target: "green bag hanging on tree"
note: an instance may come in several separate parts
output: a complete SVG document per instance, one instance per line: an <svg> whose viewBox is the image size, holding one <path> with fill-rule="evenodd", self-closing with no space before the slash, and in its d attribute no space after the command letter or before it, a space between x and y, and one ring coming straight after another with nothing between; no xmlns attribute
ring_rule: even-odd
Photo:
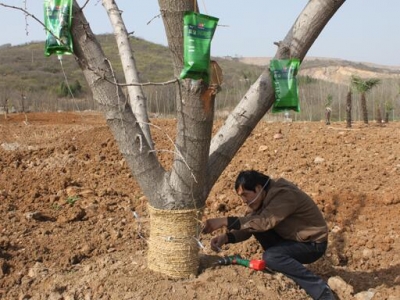
<svg viewBox="0 0 400 300"><path fill-rule="evenodd" d="M210 54L211 42L219 19L217 18L193 12L185 12L184 19L184 67L180 75L181 79L187 78L196 79L203 79L208 85L210 78Z"/></svg>
<svg viewBox="0 0 400 300"><path fill-rule="evenodd" d="M44 19L47 32L45 47L45 55L48 56L52 54L62 55L65 54L73 54L73 46L71 32L70 34L72 15L72 8L73 0L44 0Z"/></svg>
<svg viewBox="0 0 400 300"><path fill-rule="evenodd" d="M297 75L300 63L300 59L287 59L283 60L270 60L270 73L273 80L273 85L275 92L275 101L273 105L272 111L273 113L291 110L298 112L300 111L298 92Z"/></svg>

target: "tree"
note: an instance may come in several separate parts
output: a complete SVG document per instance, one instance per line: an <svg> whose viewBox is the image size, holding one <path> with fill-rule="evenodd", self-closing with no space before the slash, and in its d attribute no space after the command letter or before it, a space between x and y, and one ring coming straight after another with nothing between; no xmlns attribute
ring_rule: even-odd
<svg viewBox="0 0 400 300"><path fill-rule="evenodd" d="M132 173L148 200L150 215L149 262L148 267L174 277L187 277L198 271L198 247L196 239L199 233L201 212L211 188L255 127L274 102L274 93L270 76L267 68L252 85L228 117L225 123L213 137L212 132L216 88L200 80L171 80L176 87L177 127L177 136L174 145L174 159L170 171L164 169L159 162L153 145L146 107L146 103L136 70L135 63L128 36L115 0L102 0L113 26L125 74L126 84L118 83L113 70L94 35L79 5L74 0L72 32L76 59L100 108L104 113L108 125ZM346 0L315 0L308 3L284 39L276 43L278 47L275 59L297 58L301 61L326 24ZM174 67L174 75L178 78L183 66L183 16L186 11L197 11L195 1L158 0L165 28ZM128 85L129 103L122 90L123 85Z"/></svg>
<svg viewBox="0 0 400 300"><path fill-rule="evenodd" d="M378 124L378 125L382 126L382 118L380 106L377 106L376 113L376 120Z"/></svg>
<svg viewBox="0 0 400 300"><path fill-rule="evenodd" d="M9 87L4 86L0 86L0 104L4 112L4 118L7 119L8 117L10 101L10 91Z"/></svg>
<svg viewBox="0 0 400 300"><path fill-rule="evenodd" d="M368 124L368 113L366 101L366 95L372 88L380 83L380 80L375 78L376 79L370 79L364 80L357 76L352 76L351 79L351 83L354 88L361 94L361 107L363 115L363 120L365 124Z"/></svg>
<svg viewBox="0 0 400 300"><path fill-rule="evenodd" d="M58 89L57 93L59 97L76 97L80 95L82 91L82 87L79 81L80 80L75 80L75 82L71 84L69 84L64 81L61 82Z"/></svg>
<svg viewBox="0 0 400 300"><path fill-rule="evenodd" d="M346 126L347 128L351 128L352 127L351 122L352 124L352 92L350 88L347 94L346 103Z"/></svg>
<svg viewBox="0 0 400 300"><path fill-rule="evenodd" d="M385 123L389 123L389 116L390 112L394 110L394 106L392 102L393 101L386 101L385 104L385 120L384 118Z"/></svg>
<svg viewBox="0 0 400 300"><path fill-rule="evenodd" d="M333 96L330 94L328 94L327 97L327 103L325 105L325 119L326 125L330 125L331 115L332 110L331 105L333 100Z"/></svg>

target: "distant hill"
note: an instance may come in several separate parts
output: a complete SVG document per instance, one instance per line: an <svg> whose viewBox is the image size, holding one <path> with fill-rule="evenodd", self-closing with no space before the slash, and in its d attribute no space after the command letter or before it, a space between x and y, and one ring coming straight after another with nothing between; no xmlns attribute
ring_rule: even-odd
<svg viewBox="0 0 400 300"><path fill-rule="evenodd" d="M299 73L300 76L309 76L309 77L339 84L348 84L351 76L354 75L361 77L361 78L400 79L400 66L386 66L363 62L355 62L339 59L315 57L306 57L302 63ZM243 57L238 59L240 62L253 65L264 66L268 64L272 58L270 57Z"/></svg>
<svg viewBox="0 0 400 300"><path fill-rule="evenodd" d="M6 44L0 46L0 85L15 90L25 90L57 94L65 80L60 63L55 56L44 57L44 42L34 42L29 44L14 46ZM400 79L400 67L389 67L337 59L312 57L305 59L301 66L299 76L305 76L338 84L348 84L351 75L369 78L385 78ZM163 82L173 78L172 61L167 47L136 38L131 38L132 45L140 77L143 82ZM266 57L216 57L212 58L219 63L223 70L224 86L228 88L235 87L244 82L253 82L272 58ZM98 35L97 37L106 55L112 63L114 69L119 76L118 80L123 81L121 64L113 35ZM69 82L79 84L82 88L83 95L89 93L83 74L72 56L64 56L62 66Z"/></svg>
<svg viewBox="0 0 400 300"><path fill-rule="evenodd" d="M62 67L56 56L44 57L44 42L34 42L22 45L14 46L7 44L0 46L0 91L4 87L13 90L28 90L31 92L38 92L56 94L64 80L63 70L69 82L73 83L77 81L82 85L85 93L89 93L83 74L73 56L67 55L63 56L63 60ZM132 48L134 52L135 59L141 82L163 82L173 79L173 68L171 56L167 47L153 43L137 38L131 38ZM224 70L224 83L228 86L235 86L245 77L249 80L255 80L263 68L259 66L251 65L236 61L228 60L221 58L215 58ZM114 70L117 75L120 82L124 82L121 64L114 36L109 34L96 36L101 45L106 56L111 62Z"/></svg>
<svg viewBox="0 0 400 300"><path fill-rule="evenodd" d="M0 109L6 106L17 111L48 111L98 109L97 102L93 100L91 92L81 71L73 56L64 55L61 64L56 56L44 57L44 42L34 42L28 44L13 46L7 44L0 46ZM345 102L351 75L357 75L363 78L379 78L383 80L376 89L380 93L372 93L368 96L370 109L374 111L378 104L392 111L400 111L398 96L400 73L400 67L389 67L329 58L306 58L300 67L299 78L299 91L301 99L301 112L295 115L297 120L319 120L323 117L328 98L332 99L333 117L340 120L345 114ZM217 61L223 72L223 82L215 104L217 111L227 112L236 105L263 71L271 58L265 57L212 57ZM132 37L131 41L135 59L141 82L165 82L174 78L172 61L168 48L142 39ZM159 115L171 115L176 112L175 89L174 85L151 85L143 87L148 103L148 110ZM119 82L124 83L122 68L114 36L109 34L96 36L107 58L110 62ZM73 92L73 98L67 88L69 86ZM355 93L355 99L359 96Z"/></svg>

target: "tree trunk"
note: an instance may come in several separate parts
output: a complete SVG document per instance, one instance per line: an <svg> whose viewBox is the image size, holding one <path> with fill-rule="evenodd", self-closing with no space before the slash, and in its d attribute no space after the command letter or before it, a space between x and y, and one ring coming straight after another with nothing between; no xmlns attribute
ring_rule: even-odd
<svg viewBox="0 0 400 300"><path fill-rule="evenodd" d="M98 103L100 109L104 114L108 125L133 175L138 182L145 195L150 199L154 199L161 197L159 188L154 188L154 182L158 183L160 187L164 182L164 170L157 159L156 155L147 142L145 137L133 113L121 88L114 84L115 78L113 71L98 42L76 1L74 0L72 32L74 44L74 54L89 86L92 91L94 100Z"/></svg>
<svg viewBox="0 0 400 300"><path fill-rule="evenodd" d="M325 115L325 119L326 125L330 125L331 123L331 112L332 112L331 108L327 107L329 108L326 108Z"/></svg>
<svg viewBox="0 0 400 300"><path fill-rule="evenodd" d="M215 95L208 96L207 91L208 87L202 80L196 80L186 79L181 81L176 93L177 123L176 151L171 174L169 180L169 185L174 192L173 196L164 203L150 203L155 207L167 209L187 209L200 208L204 206L208 191L205 188L206 184L207 172L206 163L208 159L209 149L214 116L214 105ZM183 67L183 18L185 11L195 11L195 1L159 0L160 9L164 24L168 41L170 51L174 65L174 75L178 78Z"/></svg>
<svg viewBox="0 0 400 300"><path fill-rule="evenodd" d="M376 120L379 126L382 126L382 119L380 107L378 107L376 111Z"/></svg>
<svg viewBox="0 0 400 300"><path fill-rule="evenodd" d="M4 109L5 113L4 116L6 120L8 118L9 106L9 100L7 96L6 96L5 100Z"/></svg>
<svg viewBox="0 0 400 300"><path fill-rule="evenodd" d="M346 103L346 126L347 128L351 128L352 126L352 93L350 89L347 94Z"/></svg>
<svg viewBox="0 0 400 300"><path fill-rule="evenodd" d="M363 120L365 124L368 124L368 113L366 99L366 95L363 91L363 93L361 93L361 105L363 116Z"/></svg>

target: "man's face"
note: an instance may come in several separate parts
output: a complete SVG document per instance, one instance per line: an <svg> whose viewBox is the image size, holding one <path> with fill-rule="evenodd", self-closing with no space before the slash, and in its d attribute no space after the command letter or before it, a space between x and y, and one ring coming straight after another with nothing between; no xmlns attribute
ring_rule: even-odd
<svg viewBox="0 0 400 300"><path fill-rule="evenodd" d="M265 196L260 194L262 194L262 187L258 184L255 189L255 191L244 189L241 185L237 190L237 192L243 201L245 203L253 210L254 210L258 209L262 202L264 197Z"/></svg>

